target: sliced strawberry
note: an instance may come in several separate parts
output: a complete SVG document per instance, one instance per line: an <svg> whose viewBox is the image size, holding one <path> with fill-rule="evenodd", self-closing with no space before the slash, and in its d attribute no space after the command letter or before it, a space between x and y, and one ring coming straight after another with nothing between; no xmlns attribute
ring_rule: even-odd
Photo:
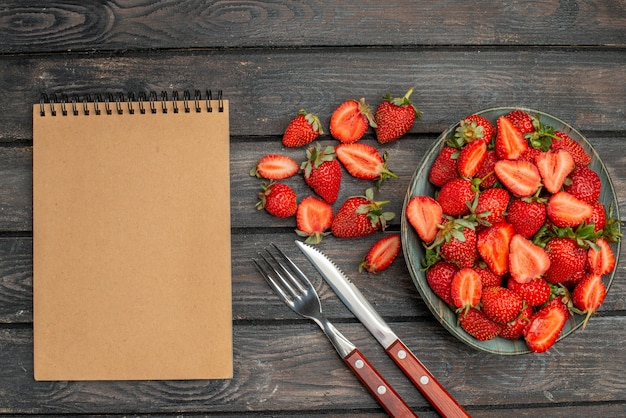
<svg viewBox="0 0 626 418"><path fill-rule="evenodd" d="M560 298L556 298L533 315L530 322L523 332L526 343L530 350L537 353L544 352L553 346L570 316L570 314L566 306Z"/></svg>
<svg viewBox="0 0 626 418"><path fill-rule="evenodd" d="M523 306L523 300L521 296L505 287L498 286L494 286L483 289L481 298L482 306L481 310L484 312L486 316L495 322L502 324L512 321L517 318Z"/></svg>
<svg viewBox="0 0 626 418"><path fill-rule="evenodd" d="M593 207L589 204L580 200L568 192L562 191L553 195L548 202L547 207L547 217L558 227L571 227L579 225L593 214Z"/></svg>
<svg viewBox="0 0 626 418"><path fill-rule="evenodd" d="M531 196L536 193L541 183L541 177L537 168L533 163L521 160L499 160L494 167L496 175L505 187L515 195L519 197L526 197Z"/></svg>
<svg viewBox="0 0 626 418"><path fill-rule="evenodd" d="M350 174L357 178L367 180L376 180L378 187L385 180L389 178L397 178L397 176L387 168L386 161L386 153L381 156L376 148L364 143L356 144L340 144L335 148L335 152L339 160Z"/></svg>
<svg viewBox="0 0 626 418"><path fill-rule="evenodd" d="M586 315L585 319L582 326L584 329L591 315L595 313L602 304L606 295L606 288L600 275L594 274L589 274L582 279L576 286L572 294L572 302L576 308Z"/></svg>
<svg viewBox="0 0 626 418"><path fill-rule="evenodd" d="M524 151L528 148L528 142L520 131L510 120L503 116L502 116L497 119L497 133L495 143L495 148L497 156L501 159L514 160L520 157Z"/></svg>
<svg viewBox="0 0 626 418"><path fill-rule="evenodd" d="M462 268L453 277L451 285L451 296L455 307L465 311L472 307L474 307L480 303L482 292L482 283L477 272L471 268Z"/></svg>
<svg viewBox="0 0 626 418"><path fill-rule="evenodd" d="M610 272L614 269L616 262L615 256L608 242L603 238L598 238L595 243L598 248L590 247L588 251L588 262L591 272L601 276Z"/></svg>
<svg viewBox="0 0 626 418"><path fill-rule="evenodd" d="M398 255L401 247L401 239L399 234L392 234L381 239L374 243L365 256L359 265L359 272L365 270L371 273L377 273L387 268Z"/></svg>
<svg viewBox="0 0 626 418"><path fill-rule="evenodd" d="M376 127L371 109L365 102L364 97L359 100L348 100L339 105L332 113L330 121L330 132L333 137L343 143L353 143L359 140L365 133L369 126Z"/></svg>
<svg viewBox="0 0 626 418"><path fill-rule="evenodd" d="M460 153L458 159L458 169L461 176L466 177L472 177L476 174L487 155L487 145L485 141L479 140L470 143L463 148Z"/></svg>
<svg viewBox="0 0 626 418"><path fill-rule="evenodd" d="M306 237L306 243L311 244L318 244L322 239L322 237L330 234L327 231L331 226L333 218L333 210L330 204L320 198L313 196L308 196L302 200L298 206L296 214L297 227L296 232L299 236Z"/></svg>
<svg viewBox="0 0 626 418"><path fill-rule="evenodd" d="M496 337L500 330L500 325L492 321L481 311L471 307L467 312L463 311L458 314L459 324L462 328L462 329L475 338L480 341L485 341L490 340Z"/></svg>
<svg viewBox="0 0 626 418"><path fill-rule="evenodd" d="M535 163L542 178L545 189L552 194L557 193L563 185L566 178L574 168L575 164L573 158L569 152L563 149L554 152L550 151L539 154L535 159Z"/></svg>
<svg viewBox="0 0 626 418"><path fill-rule="evenodd" d="M509 269L512 279L521 283L526 283L537 277L542 276L548 269L550 265L550 260L544 249L519 234L515 234L511 240L509 250Z"/></svg>
<svg viewBox="0 0 626 418"><path fill-rule="evenodd" d="M497 223L479 232L477 240L477 247L480 255L494 273L500 276L508 272L509 268L509 248L511 239L515 235L515 231L512 225L507 223Z"/></svg>
<svg viewBox="0 0 626 418"><path fill-rule="evenodd" d="M297 162L288 156L277 154L268 154L259 159L255 167L251 170L250 175L271 180L278 180L287 178L297 173L299 169L299 166Z"/></svg>
<svg viewBox="0 0 626 418"><path fill-rule="evenodd" d="M408 220L423 241L427 243L431 242L435 237L438 231L438 225L442 223L443 219L443 215L442 208L436 200L429 196L421 195L423 196L414 196L410 199L405 212Z"/></svg>

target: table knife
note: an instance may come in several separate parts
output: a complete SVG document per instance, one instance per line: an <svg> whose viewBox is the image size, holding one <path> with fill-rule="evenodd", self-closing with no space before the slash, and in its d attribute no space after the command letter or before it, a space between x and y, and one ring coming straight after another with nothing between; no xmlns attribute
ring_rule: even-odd
<svg viewBox="0 0 626 418"><path fill-rule="evenodd" d="M455 400L411 351L390 328L359 290L327 256L319 250L296 239L296 244L313 265L320 273L344 303L362 323L383 347L387 353L437 411L444 417L466 417L470 416L459 403Z"/></svg>

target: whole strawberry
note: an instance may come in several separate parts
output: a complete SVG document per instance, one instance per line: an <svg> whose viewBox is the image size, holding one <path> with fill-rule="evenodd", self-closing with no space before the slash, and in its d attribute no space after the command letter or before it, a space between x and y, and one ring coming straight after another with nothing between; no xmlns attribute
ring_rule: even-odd
<svg viewBox="0 0 626 418"><path fill-rule="evenodd" d="M511 121L520 131L524 135L535 131L535 127L533 121L533 117L526 112L518 109L516 109L504 116Z"/></svg>
<svg viewBox="0 0 626 418"><path fill-rule="evenodd" d="M289 123L284 133L282 141L283 145L289 147L299 147L308 144L316 139L319 135L324 133L321 125L318 116L303 109L301 109L295 117Z"/></svg>
<svg viewBox="0 0 626 418"><path fill-rule="evenodd" d="M467 312L463 311L458 314L459 324L466 332L475 338L480 341L485 341L493 339L498 335L501 326L488 318L483 312L475 308L470 308Z"/></svg>
<svg viewBox="0 0 626 418"><path fill-rule="evenodd" d="M388 222L396 216L393 212L383 212L382 206L389 201L374 201L374 188L367 189L364 196L354 196L350 197L341 205L334 218L331 227L331 232L338 238L355 238L369 235L379 230L385 230Z"/></svg>
<svg viewBox="0 0 626 418"><path fill-rule="evenodd" d="M482 140L486 143L489 143L492 139L496 131L494 126L482 115L473 114L468 116L461 120L455 132L454 139L460 147L478 139Z"/></svg>
<svg viewBox="0 0 626 418"><path fill-rule="evenodd" d="M506 339L513 340L523 337L523 332L527 325L528 325L533 314L533 310L531 306L525 306L520 313L516 319L507 323L502 325L499 334L499 336Z"/></svg>
<svg viewBox="0 0 626 418"><path fill-rule="evenodd" d="M600 196L602 184L599 175L593 170L586 166L576 166L565 181L564 190L573 195L580 200L591 204L597 201Z"/></svg>
<svg viewBox="0 0 626 418"><path fill-rule="evenodd" d="M441 187L458 176L457 161L459 150L453 147L448 146L444 146L436 158L429 172L429 180L434 186ZM495 180L495 175L490 176ZM493 168L491 168L491 172L493 172Z"/></svg>
<svg viewBox="0 0 626 418"><path fill-rule="evenodd" d="M473 267L478 258L477 241L477 235L473 226L467 224L462 220L454 220L450 221L444 221L443 227L435 241L435 245L440 245L440 254L443 259L458 266L460 268L468 267Z"/></svg>
<svg viewBox="0 0 626 418"><path fill-rule="evenodd" d="M428 269L426 276L428 284L435 294L445 302L450 305L454 305L454 302L451 296L451 286L454 275L459 271L459 268L454 264L443 261L438 261Z"/></svg>
<svg viewBox="0 0 626 418"><path fill-rule="evenodd" d="M576 240L572 238L560 237L554 237L549 240L545 246L545 250L550 260L550 265L544 276L547 281L554 284L562 283L566 282L579 272L585 269L587 262L587 257L588 250L579 246Z"/></svg>
<svg viewBox="0 0 626 418"><path fill-rule="evenodd" d="M483 191L479 194L475 212L480 218L481 222L487 222L491 224L505 221L504 215L509 203L510 195L507 190L500 188L491 188Z"/></svg>
<svg viewBox="0 0 626 418"><path fill-rule="evenodd" d="M483 289L481 301L482 301L482 310L488 318L495 322L503 324L512 321L517 318L523 306L523 300L521 296L515 292L506 288L499 286L494 286Z"/></svg>
<svg viewBox="0 0 626 418"><path fill-rule="evenodd" d="M382 144L394 141L398 139L408 132L413 125L416 118L421 118L421 113L411 102L409 98L413 91L412 87L403 97L393 98L389 93L383 98L383 102L379 105L374 115L374 119L376 124L375 130L378 142Z"/></svg>
<svg viewBox="0 0 626 418"><path fill-rule="evenodd" d="M545 224L547 217L545 199L531 198L515 198L511 200L507 213L505 217L506 221L512 225L517 233L530 240L541 228Z"/></svg>
<svg viewBox="0 0 626 418"><path fill-rule="evenodd" d="M306 155L307 159L300 165L303 172L305 181L313 190L318 195L324 199L327 203L332 204L336 201L340 190L342 175L341 167L332 146L327 146L323 151L319 143L315 147L311 147L307 150Z"/></svg>
<svg viewBox="0 0 626 418"><path fill-rule="evenodd" d="M277 217L284 218L295 215L297 208L296 195L293 189L284 183L271 182L262 184L262 191L258 193L259 202L256 205L256 209L261 210L265 209L270 214Z"/></svg>
<svg viewBox="0 0 626 418"><path fill-rule="evenodd" d="M467 205L475 199L475 192L471 181L463 178L455 178L444 185L439 192L436 199L440 204L444 214L456 217L468 214L471 208Z"/></svg>
<svg viewBox="0 0 626 418"><path fill-rule="evenodd" d="M548 301L551 295L551 288L547 281L541 277L537 277L526 283L521 283L515 280L508 280L507 284L507 288L519 294L529 306L538 306L542 305Z"/></svg>
<svg viewBox="0 0 626 418"><path fill-rule="evenodd" d="M585 166L589 165L591 161L591 157L589 155L580 144L568 135L563 132L559 131L554 131L554 137L552 140L550 148L552 150L564 149L570 152L575 161L576 165Z"/></svg>

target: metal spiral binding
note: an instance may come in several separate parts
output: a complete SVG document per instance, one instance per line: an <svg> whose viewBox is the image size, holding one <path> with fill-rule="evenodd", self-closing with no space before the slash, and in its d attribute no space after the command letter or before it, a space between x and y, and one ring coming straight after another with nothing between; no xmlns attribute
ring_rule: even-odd
<svg viewBox="0 0 626 418"><path fill-rule="evenodd" d="M169 112L168 104L169 100L167 91L161 91L160 98L155 91L150 91L148 95L144 92L138 92L137 99L132 91L127 94L117 93L96 94L93 98L88 94L81 97L75 94L69 98L67 94L61 94L59 100L56 93L49 96L45 93L40 95L39 112L41 117L47 116L47 110L51 116L57 116L58 108L62 116L72 115L77 117L80 113L82 103L82 115L90 115L91 111L89 104L93 104L93 111L95 115L111 115L115 112L119 115L126 113L134 115L137 107L140 114L145 114L148 110L152 115L159 112L158 104L160 101L160 111L165 114ZM193 100L189 90L184 90L182 98L184 113L190 113L193 107L196 113L202 112L203 106L208 113L214 112L212 91L207 89L204 94L199 90L194 91ZM180 100L178 91L173 91L171 98L171 111L175 114L179 113L179 104ZM222 97L222 90L217 90L217 112L224 112L224 103Z"/></svg>

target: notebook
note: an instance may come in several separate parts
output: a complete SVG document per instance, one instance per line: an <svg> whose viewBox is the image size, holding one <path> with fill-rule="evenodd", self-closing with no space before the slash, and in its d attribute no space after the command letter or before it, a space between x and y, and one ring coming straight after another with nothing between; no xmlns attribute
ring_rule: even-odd
<svg viewBox="0 0 626 418"><path fill-rule="evenodd" d="M33 210L34 374L36 380L143 380L232 379L232 339L229 162L229 103L218 94L215 100L209 90L192 96L186 91L180 101L176 92L169 100L166 94L98 96L57 100L45 97L33 107Z"/></svg>

